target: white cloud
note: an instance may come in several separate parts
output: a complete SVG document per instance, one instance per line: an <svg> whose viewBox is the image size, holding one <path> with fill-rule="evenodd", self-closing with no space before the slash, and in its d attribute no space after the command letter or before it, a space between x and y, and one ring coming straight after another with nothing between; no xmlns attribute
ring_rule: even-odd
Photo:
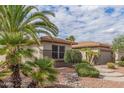
<svg viewBox="0 0 124 93"><path fill-rule="evenodd" d="M54 11L56 15L56 17L54 18L51 17L50 19L59 27L60 31L59 36L62 38L64 38L70 35L74 35L75 36L77 41L94 41L107 42L111 43L114 37L120 34L124 34L124 15L120 13L123 12L124 12L124 10L123 6L53 6L56 7L56 11ZM104 7L105 8L107 7L112 7L114 10L114 12L109 14L105 13ZM45 10L45 7L49 7L47 6L43 6ZM50 11L50 8L49 9Z"/></svg>

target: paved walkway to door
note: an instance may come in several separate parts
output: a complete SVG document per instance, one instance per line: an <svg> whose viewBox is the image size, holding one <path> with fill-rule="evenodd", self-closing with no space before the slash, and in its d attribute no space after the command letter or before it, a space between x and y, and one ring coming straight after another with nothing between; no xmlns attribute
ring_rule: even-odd
<svg viewBox="0 0 124 93"><path fill-rule="evenodd" d="M96 66L96 67L100 72L101 77L99 78L102 78L104 80L108 80L115 81L124 82L124 73L119 72L115 69L109 69L105 66Z"/></svg>

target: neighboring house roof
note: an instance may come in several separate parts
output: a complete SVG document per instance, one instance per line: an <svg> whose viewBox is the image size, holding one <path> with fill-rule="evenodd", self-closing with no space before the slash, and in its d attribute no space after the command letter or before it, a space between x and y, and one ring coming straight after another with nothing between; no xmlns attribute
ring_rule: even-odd
<svg viewBox="0 0 124 93"><path fill-rule="evenodd" d="M88 41L90 42L81 42L76 45L72 45L72 48L92 48L96 47L105 48L110 48L111 50L111 46L107 44L96 42Z"/></svg>
<svg viewBox="0 0 124 93"><path fill-rule="evenodd" d="M58 38L48 36L44 36L40 38L41 40L41 42L46 42L57 43L62 44L73 45L78 43L74 42L71 41Z"/></svg>

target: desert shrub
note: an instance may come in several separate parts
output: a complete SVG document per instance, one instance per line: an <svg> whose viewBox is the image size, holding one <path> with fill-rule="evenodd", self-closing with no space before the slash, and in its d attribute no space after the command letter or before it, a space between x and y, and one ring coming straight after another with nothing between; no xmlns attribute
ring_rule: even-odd
<svg viewBox="0 0 124 93"><path fill-rule="evenodd" d="M100 74L99 71L90 64L87 62L81 62L83 63L78 63L75 68L77 73L78 73L79 76L84 77L99 77Z"/></svg>
<svg viewBox="0 0 124 93"><path fill-rule="evenodd" d="M121 61L124 61L124 56L122 56L121 59Z"/></svg>
<svg viewBox="0 0 124 93"><path fill-rule="evenodd" d="M124 61L120 61L116 64L118 64L118 66L124 67Z"/></svg>
<svg viewBox="0 0 124 93"><path fill-rule="evenodd" d="M110 62L108 64L107 62L107 67L111 69L115 69L116 68L114 63Z"/></svg>
<svg viewBox="0 0 124 93"><path fill-rule="evenodd" d="M72 50L67 50L65 53L64 58L64 62L67 63L80 63L82 60L82 56L80 51L79 50L75 50L71 49Z"/></svg>

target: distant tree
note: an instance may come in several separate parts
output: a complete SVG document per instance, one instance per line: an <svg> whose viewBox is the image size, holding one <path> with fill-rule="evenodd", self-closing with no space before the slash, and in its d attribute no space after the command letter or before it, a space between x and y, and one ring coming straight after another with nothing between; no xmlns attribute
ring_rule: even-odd
<svg viewBox="0 0 124 93"><path fill-rule="evenodd" d="M97 59L100 55L100 52L98 51L94 51L90 48L84 48L80 50L84 52L85 52L86 58L86 59L90 64L94 64L94 60L95 56Z"/></svg>
<svg viewBox="0 0 124 93"><path fill-rule="evenodd" d="M117 49L124 49L124 35L119 35L118 37L114 38L113 43L112 41L113 45L112 47L114 51L117 51Z"/></svg>
<svg viewBox="0 0 124 93"><path fill-rule="evenodd" d="M70 35L70 36L66 38L66 40L75 41L75 37L72 35Z"/></svg>

